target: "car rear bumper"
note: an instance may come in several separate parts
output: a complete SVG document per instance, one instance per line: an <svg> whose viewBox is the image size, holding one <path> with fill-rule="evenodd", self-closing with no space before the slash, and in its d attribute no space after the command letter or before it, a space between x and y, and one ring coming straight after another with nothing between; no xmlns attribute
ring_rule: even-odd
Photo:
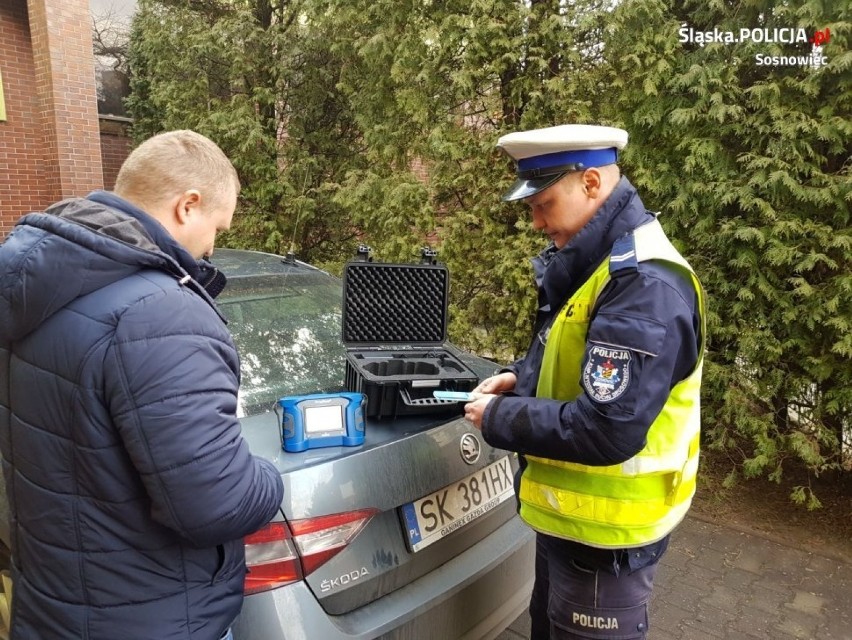
<svg viewBox="0 0 852 640"><path fill-rule="evenodd" d="M534 533L515 516L487 537L440 567L403 588L344 615L330 616L323 610L305 582L246 597L240 617L233 626L236 640L309 640L319 638L326 640L365 640L380 637L392 638L453 640L458 639L479 640L495 637L527 607L533 583L535 550Z"/></svg>

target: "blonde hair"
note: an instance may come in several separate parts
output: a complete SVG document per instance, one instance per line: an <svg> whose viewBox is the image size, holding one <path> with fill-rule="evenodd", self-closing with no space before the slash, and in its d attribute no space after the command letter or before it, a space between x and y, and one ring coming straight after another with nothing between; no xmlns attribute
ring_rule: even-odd
<svg viewBox="0 0 852 640"><path fill-rule="evenodd" d="M191 130L176 130L155 135L144 142L131 153L122 165L116 180L114 190L116 194L145 208L156 208L161 202L191 189L196 189L213 204L219 204L229 192L228 186L232 185L238 194L241 187L237 173L231 162L220 148L208 138Z"/></svg>

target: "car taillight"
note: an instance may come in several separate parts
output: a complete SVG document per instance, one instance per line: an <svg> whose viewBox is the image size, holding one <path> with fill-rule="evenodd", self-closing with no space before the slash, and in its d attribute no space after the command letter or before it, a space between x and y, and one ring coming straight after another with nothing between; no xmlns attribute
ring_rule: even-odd
<svg viewBox="0 0 852 640"><path fill-rule="evenodd" d="M301 579L302 573L298 557L292 541L290 531L284 522L274 522L267 525L244 539L248 572L245 579L244 590L246 595L279 587Z"/></svg>
<svg viewBox="0 0 852 640"><path fill-rule="evenodd" d="M290 521L290 526L283 522L271 523L245 538L246 561L248 572L245 581L245 594L247 595L276 588L299 580L307 576L342 550L366 525L372 517L378 513L378 509L365 509L308 519Z"/></svg>

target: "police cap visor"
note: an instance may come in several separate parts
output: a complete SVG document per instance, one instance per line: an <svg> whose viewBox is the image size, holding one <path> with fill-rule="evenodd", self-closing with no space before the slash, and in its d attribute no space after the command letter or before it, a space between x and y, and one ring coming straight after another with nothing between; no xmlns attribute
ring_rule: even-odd
<svg viewBox="0 0 852 640"><path fill-rule="evenodd" d="M527 179L521 178L517 179L510 189L503 195L502 200L508 202L523 199L533 195L549 187L555 183L568 173L567 171L550 175Z"/></svg>

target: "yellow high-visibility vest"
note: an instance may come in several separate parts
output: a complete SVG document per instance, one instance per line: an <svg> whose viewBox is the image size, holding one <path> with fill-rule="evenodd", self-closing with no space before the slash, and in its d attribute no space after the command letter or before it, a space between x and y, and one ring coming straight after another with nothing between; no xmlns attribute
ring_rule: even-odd
<svg viewBox="0 0 852 640"><path fill-rule="evenodd" d="M688 511L695 490L700 437L700 388L705 338L705 296L694 271L668 240L657 220L636 229L632 235L636 261L659 260L687 275L698 295L701 330L697 363L688 377L674 386L662 410L650 427L644 449L624 463L607 466L593 466L528 456L519 491L521 518L537 531L601 548L626 548L640 546L659 540L672 531ZM536 396L571 401L581 393L580 382L592 309L600 293L610 278L610 265L617 257L611 254L564 305L555 319L547 336Z"/></svg>

